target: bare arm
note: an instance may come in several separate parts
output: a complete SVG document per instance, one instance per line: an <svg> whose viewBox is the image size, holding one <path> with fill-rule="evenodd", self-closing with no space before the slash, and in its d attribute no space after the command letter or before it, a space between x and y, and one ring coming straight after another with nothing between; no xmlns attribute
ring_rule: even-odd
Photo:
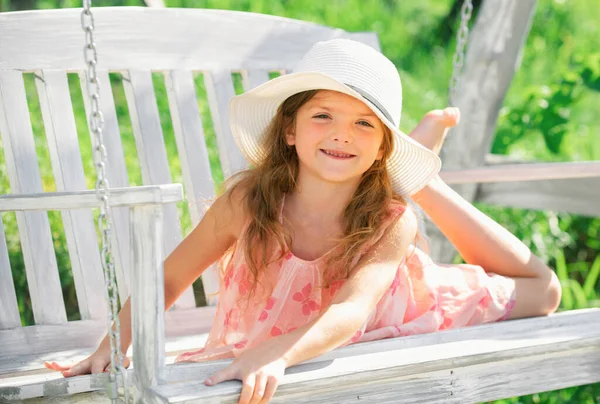
<svg viewBox="0 0 600 404"><path fill-rule="evenodd" d="M481 266L487 271L510 277L515 279L517 301L510 317L514 318L544 315L554 312L560 303L561 291L560 284L555 274L517 238L503 227L480 211L437 177L437 178L412 197L418 203L442 232L452 243L467 263Z"/></svg>
<svg viewBox="0 0 600 404"><path fill-rule="evenodd" d="M362 326L392 282L400 263L416 234L417 221L413 211L407 208L401 217L392 225L387 230L383 237L373 246L368 254L362 258L357 267L337 294L329 307L319 317L307 324L287 334L274 338L272 347L283 347L283 357L287 367L321 355L336 348L349 340Z"/></svg>

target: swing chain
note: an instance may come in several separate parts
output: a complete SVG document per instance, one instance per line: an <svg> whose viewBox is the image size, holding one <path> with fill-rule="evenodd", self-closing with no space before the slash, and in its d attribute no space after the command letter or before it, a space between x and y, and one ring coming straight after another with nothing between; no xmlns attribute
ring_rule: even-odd
<svg viewBox="0 0 600 404"><path fill-rule="evenodd" d="M93 15L91 10L92 0L83 0L83 9L81 15L81 25L85 33L84 59L87 66L87 91L90 103L90 114L89 119L90 129L93 134L94 154L94 159L97 172L97 180L95 186L97 198L101 201L98 222L98 227L102 236L101 245L101 261L105 282L105 297L109 308L108 330L111 352L111 360L107 393L113 404L118 402L118 388L117 378L119 374L122 380L126 404L130 402L126 370L123 366L123 355L120 348L120 324L118 316L118 291L116 281L114 258L111 251L110 243L112 228L112 217L109 204L109 184L106 174L106 167L107 153L103 138L104 118L100 108L100 85L97 73L97 50L94 38L95 24Z"/></svg>
<svg viewBox="0 0 600 404"><path fill-rule="evenodd" d="M455 98L459 88L459 77L462 71L462 68L464 64L465 54L465 48L468 40L469 30L468 25L472 15L473 7L472 0L465 0L461 8L461 20L460 27L457 33L457 39L456 50L453 59L453 70L450 82L449 95L449 106L455 106Z"/></svg>

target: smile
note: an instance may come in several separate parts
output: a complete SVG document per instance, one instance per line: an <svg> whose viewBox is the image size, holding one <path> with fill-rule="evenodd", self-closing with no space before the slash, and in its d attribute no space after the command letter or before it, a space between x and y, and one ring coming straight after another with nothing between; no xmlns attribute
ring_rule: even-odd
<svg viewBox="0 0 600 404"><path fill-rule="evenodd" d="M355 155L350 154L341 152L339 151L332 150L320 149L321 152L326 155L333 158L338 159L349 159L355 157Z"/></svg>

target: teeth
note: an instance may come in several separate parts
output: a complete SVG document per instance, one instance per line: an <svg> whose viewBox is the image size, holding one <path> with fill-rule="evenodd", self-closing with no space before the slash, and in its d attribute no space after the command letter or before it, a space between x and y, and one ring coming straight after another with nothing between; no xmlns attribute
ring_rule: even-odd
<svg viewBox="0 0 600 404"><path fill-rule="evenodd" d="M324 151L325 153L332 156L339 157L351 157L352 155L350 154L338 153L325 150Z"/></svg>

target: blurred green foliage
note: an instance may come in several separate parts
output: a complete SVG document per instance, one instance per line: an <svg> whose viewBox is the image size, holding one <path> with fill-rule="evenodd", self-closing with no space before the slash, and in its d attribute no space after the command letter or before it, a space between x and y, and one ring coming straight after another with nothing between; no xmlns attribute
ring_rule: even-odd
<svg viewBox="0 0 600 404"><path fill-rule="evenodd" d="M567 161L600 160L600 122L597 111L600 100L600 51L597 46L600 35L596 2L584 0L538 0L535 17L525 46L520 68L515 76L501 109L492 152L518 158L545 161ZM403 109L402 130L409 131L428 110L443 107L446 103L456 22L451 10L456 7L456 0L424 0L417 2L393 0L332 0L327 2L307 0L164 0L168 7L216 8L263 13L304 20L353 31L374 31L378 33L382 50L398 67L403 81ZM559 212L507 208L477 204L479 208L515 234L557 272L563 287L561 310L600 306L600 219ZM23 325L33 324L30 300L14 212L2 216ZM128 172L131 185L143 184L121 77L111 73L111 79ZM59 212L48 212L68 317L72 320L79 318L66 242ZM33 76L25 74L25 82L44 190L52 192L55 188ZM600 385L596 384L498 401L496 403L600 403ZM162 75L156 72L153 77L173 182L183 182ZM95 175L78 78L70 73L69 81L80 145L88 187L93 188ZM219 184L223 179L202 77L197 75L196 86L215 183ZM80 0L0 0L0 11L70 7L80 7ZM94 6L144 6L143 0L94 0ZM0 194L10 193L4 155L0 151ZM182 223L182 234L187 234L192 227L186 202L178 204ZM196 282L197 295L202 300L201 284ZM234 78L239 93L239 77Z"/></svg>

